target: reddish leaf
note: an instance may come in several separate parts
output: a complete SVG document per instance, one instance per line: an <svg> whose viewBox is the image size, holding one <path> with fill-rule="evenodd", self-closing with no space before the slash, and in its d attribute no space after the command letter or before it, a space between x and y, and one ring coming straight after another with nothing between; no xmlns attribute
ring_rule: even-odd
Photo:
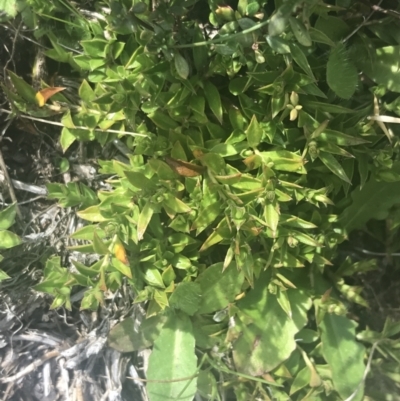
<svg viewBox="0 0 400 401"><path fill-rule="evenodd" d="M56 94L57 93L66 89L65 87L48 87L50 88L45 88L36 93L35 97L39 107L43 107L49 98Z"/></svg>
<svg viewBox="0 0 400 401"><path fill-rule="evenodd" d="M170 158L171 157L166 157L165 160L170 167L174 171L178 174L185 177L193 177L201 175L204 172L205 168L192 163L186 162L182 160Z"/></svg>

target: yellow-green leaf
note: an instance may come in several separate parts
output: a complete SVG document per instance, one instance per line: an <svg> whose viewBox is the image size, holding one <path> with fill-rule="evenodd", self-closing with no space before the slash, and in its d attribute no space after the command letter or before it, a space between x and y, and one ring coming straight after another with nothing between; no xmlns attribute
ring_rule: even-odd
<svg viewBox="0 0 400 401"><path fill-rule="evenodd" d="M16 205L15 203L11 205L10 205L0 212L0 230L6 230L14 224L15 217L16 213Z"/></svg>
<svg viewBox="0 0 400 401"><path fill-rule="evenodd" d="M137 234L138 240L144 239L143 238L144 234L151 219L155 210L153 205L149 202L147 202L144 207L141 211L139 216L137 228Z"/></svg>
<svg viewBox="0 0 400 401"><path fill-rule="evenodd" d="M209 106L211 110L220 123L221 125L223 122L223 113L221 100L219 92L215 85L208 81L204 83L204 92Z"/></svg>
<svg viewBox="0 0 400 401"><path fill-rule="evenodd" d="M183 79L187 79L189 74L189 66L186 60L181 54L177 53L175 53L175 59L174 57L175 65L176 69L179 76Z"/></svg>
<svg viewBox="0 0 400 401"><path fill-rule="evenodd" d="M253 147L253 148L257 147L260 142L262 138L263 131L259 124L255 115L253 115L253 116L248 127L246 131L246 134L249 146Z"/></svg>
<svg viewBox="0 0 400 401"><path fill-rule="evenodd" d="M92 222L101 222L109 220L106 218L101 214L100 209L98 205L94 205L82 211L77 212L78 216L83 219Z"/></svg>
<svg viewBox="0 0 400 401"><path fill-rule="evenodd" d="M10 231L4 230L0 230L0 249L8 249L16 246L22 243L22 242L21 238L12 232Z"/></svg>

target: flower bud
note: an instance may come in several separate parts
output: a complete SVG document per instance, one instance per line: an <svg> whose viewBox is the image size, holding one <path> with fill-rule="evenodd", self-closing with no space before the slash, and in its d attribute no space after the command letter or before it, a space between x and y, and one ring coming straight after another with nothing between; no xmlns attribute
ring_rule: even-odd
<svg viewBox="0 0 400 401"><path fill-rule="evenodd" d="M292 92L290 96L290 101L293 106L297 106L299 101L299 97L297 93L293 91Z"/></svg>
<svg viewBox="0 0 400 401"><path fill-rule="evenodd" d="M290 113L290 121L295 121L297 119L298 115L298 110L295 108L291 110Z"/></svg>

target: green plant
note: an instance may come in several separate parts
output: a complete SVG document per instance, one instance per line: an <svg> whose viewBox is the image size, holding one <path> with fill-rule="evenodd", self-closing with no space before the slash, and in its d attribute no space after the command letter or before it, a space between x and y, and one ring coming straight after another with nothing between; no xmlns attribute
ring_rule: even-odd
<svg viewBox="0 0 400 401"><path fill-rule="evenodd" d="M49 194L67 206L82 205L78 216L89 223L71 236L86 242L69 249L98 255L98 260L89 267L72 260L75 270L60 266L59 256L47 261L44 280L35 289L56 295L52 307L71 307L69 297L73 286L88 287L80 308L98 308L107 289L115 293L125 282L135 290L135 303L146 302L147 318L137 334L128 320L115 327L110 335L110 344L121 351L135 351L154 345L147 374L150 401L173 399L191 400L196 392L206 399L221 399L215 373L222 372L224 388L233 392L238 400L261 399L362 400L367 369L367 356L372 349L357 340L357 324L347 315L356 305L369 306L360 286L353 285L349 277L376 268L375 261L353 262L349 257L342 263L334 262L338 247L352 230L363 226L372 218L384 219L398 202L399 162L398 125L387 126L385 112L400 115L398 53L400 46L394 17L384 19L384 31L378 23L366 25L358 18L343 20L346 10L362 4L339 0L335 6L319 0L278 1L264 9L264 2L240 0L236 9L211 0L158 2L152 10L147 2L105 1L111 12L100 19L87 20L71 2L60 1L52 5L62 17L55 19L41 2L28 2L41 21L40 33L52 44L46 55L83 77L75 98L57 92L48 104L38 106L33 88L11 72L12 88L4 88L16 113L44 116L63 113L60 142L65 152L75 141L107 143L119 136L130 150L126 162L99 159L100 173L108 176L109 190L92 191L84 186L49 184ZM81 38L79 54L74 56L67 43L75 34ZM197 20L197 13L204 7L210 11L204 21ZM398 360L397 349L391 349L388 359ZM51 27L63 33L58 38ZM207 30L216 34L210 40Z"/></svg>
<svg viewBox="0 0 400 401"><path fill-rule="evenodd" d="M14 223L16 214L16 205L12 204L0 212L0 251L3 250L12 248L22 243L21 238L14 233L8 230ZM0 282L6 279L10 278L4 271L0 269ZM3 259L3 257L0 253L0 263Z"/></svg>

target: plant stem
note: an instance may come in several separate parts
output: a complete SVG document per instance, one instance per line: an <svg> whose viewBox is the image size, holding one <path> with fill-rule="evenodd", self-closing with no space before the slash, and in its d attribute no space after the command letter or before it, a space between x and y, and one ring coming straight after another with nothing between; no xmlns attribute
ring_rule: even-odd
<svg viewBox="0 0 400 401"><path fill-rule="evenodd" d="M18 202L12 183L7 170L7 167L4 161L1 150L0 151L0 171L1 169L5 179L5 181L8 187L9 194L11 198L12 202L16 204L16 212L18 216L21 221L23 220L23 217L17 203Z"/></svg>
<svg viewBox="0 0 400 401"><path fill-rule="evenodd" d="M218 38L209 40L207 41L197 42L190 44L176 45L172 47L176 49L183 48L189 48L198 47L221 43L230 40L243 36L247 34L258 30L265 26L269 23L269 20L265 20L267 21L262 22L240 32L233 34L229 35L225 35Z"/></svg>

